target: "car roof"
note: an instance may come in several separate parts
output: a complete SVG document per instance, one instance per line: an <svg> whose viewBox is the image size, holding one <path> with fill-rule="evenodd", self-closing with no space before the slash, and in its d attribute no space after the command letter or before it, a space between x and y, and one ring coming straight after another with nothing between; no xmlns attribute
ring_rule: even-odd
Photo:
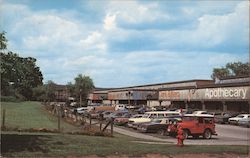
<svg viewBox="0 0 250 158"><path fill-rule="evenodd" d="M213 118L215 116L208 114L186 114L183 116L196 117L208 117Z"/></svg>

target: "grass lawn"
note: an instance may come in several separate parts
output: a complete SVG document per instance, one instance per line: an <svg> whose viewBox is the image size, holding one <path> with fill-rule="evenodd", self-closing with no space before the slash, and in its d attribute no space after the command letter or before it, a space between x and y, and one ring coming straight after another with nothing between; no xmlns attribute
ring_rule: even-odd
<svg viewBox="0 0 250 158"><path fill-rule="evenodd" d="M42 104L38 102L22 102L18 103L10 102L1 102L1 117L2 115L2 111L5 107L6 111L5 125L6 127L23 129L36 128L38 128L57 129L58 125L57 122L57 118L53 116L46 111L44 109ZM64 131L70 131L75 130L78 128L74 126L65 122L61 121L61 126ZM2 116L1 118L1 124L2 122Z"/></svg>
<svg viewBox="0 0 250 158"><path fill-rule="evenodd" d="M84 136L82 135L55 134L35 133L36 134L28 133L22 133L22 134L15 132L7 133L3 132L1 136L2 136L2 145L1 149L2 153L2 156L11 157L57 157L78 156L95 155L99 156L118 155L126 155L134 157L144 155L150 153L156 153L164 155L173 155L187 153L207 153L211 154L218 153L233 153L243 155L241 154L247 155L247 146L203 146L189 145L181 148L176 146L172 144L167 145L157 144L144 144L132 142L134 138L129 137L117 134L113 137Z"/></svg>

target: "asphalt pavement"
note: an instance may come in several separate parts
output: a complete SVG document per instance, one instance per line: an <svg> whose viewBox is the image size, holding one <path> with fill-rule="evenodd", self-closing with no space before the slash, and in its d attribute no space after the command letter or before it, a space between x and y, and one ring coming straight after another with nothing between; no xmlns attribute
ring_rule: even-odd
<svg viewBox="0 0 250 158"><path fill-rule="evenodd" d="M208 140L201 138L196 139L192 138L187 139L183 142L186 144L199 145L250 145L250 128L246 128L237 126L229 125L224 125L216 124L216 131L218 135L219 136L213 136L212 139L208 139ZM114 131L118 133L145 140L150 141L156 141L168 143L175 143L177 142L176 138L171 137L167 136L161 136L154 134L149 134L139 133L138 131L127 128L121 127L114 127Z"/></svg>

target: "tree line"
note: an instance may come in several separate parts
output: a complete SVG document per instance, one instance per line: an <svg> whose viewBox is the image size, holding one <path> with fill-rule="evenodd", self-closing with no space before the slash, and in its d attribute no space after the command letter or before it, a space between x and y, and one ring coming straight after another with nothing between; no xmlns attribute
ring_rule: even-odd
<svg viewBox="0 0 250 158"><path fill-rule="evenodd" d="M233 62L231 63L227 63L225 67L218 68L214 68L212 73L211 78L215 80L216 78L219 79L229 77L233 77L238 76L236 77L245 76L249 76L250 74L250 63L248 62L244 63L240 62Z"/></svg>

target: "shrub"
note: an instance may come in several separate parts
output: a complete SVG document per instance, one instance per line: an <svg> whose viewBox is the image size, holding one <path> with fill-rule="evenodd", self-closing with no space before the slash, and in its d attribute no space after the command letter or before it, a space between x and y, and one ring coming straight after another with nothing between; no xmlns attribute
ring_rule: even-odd
<svg viewBox="0 0 250 158"><path fill-rule="evenodd" d="M17 97L11 96L1 96L1 101L4 102L19 102L22 100L15 98Z"/></svg>

